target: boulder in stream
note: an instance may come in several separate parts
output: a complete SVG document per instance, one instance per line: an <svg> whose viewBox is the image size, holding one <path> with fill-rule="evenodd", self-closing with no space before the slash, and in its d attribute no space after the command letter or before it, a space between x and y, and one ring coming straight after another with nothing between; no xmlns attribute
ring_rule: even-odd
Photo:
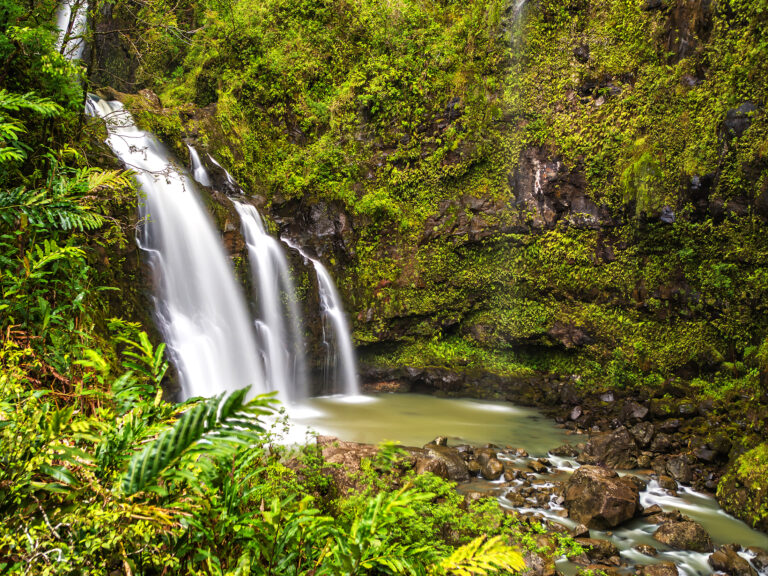
<svg viewBox="0 0 768 576"><path fill-rule="evenodd" d="M680 521L675 521L662 524L653 535L654 539L673 548L680 550L690 550L700 552L713 552L713 545L710 537L702 525L689 519Z"/></svg>
<svg viewBox="0 0 768 576"><path fill-rule="evenodd" d="M678 571L676 565L672 562L662 562L657 564L645 566L640 566L638 572L639 576L678 576Z"/></svg>
<svg viewBox="0 0 768 576"><path fill-rule="evenodd" d="M749 562L738 554L736 548L733 545L721 547L708 557L708 562L714 570L724 572L732 576L758 576L757 571L751 566Z"/></svg>
<svg viewBox="0 0 768 576"><path fill-rule="evenodd" d="M615 471L595 466L583 466L572 475L563 487L564 505L568 509L570 518L591 528L601 529L612 528L634 517L640 509L638 486L630 479L620 477Z"/></svg>

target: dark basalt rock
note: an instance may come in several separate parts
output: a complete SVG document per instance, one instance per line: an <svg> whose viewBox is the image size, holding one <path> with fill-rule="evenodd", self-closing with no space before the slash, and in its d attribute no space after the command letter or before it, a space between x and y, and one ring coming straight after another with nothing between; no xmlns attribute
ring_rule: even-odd
<svg viewBox="0 0 768 576"><path fill-rule="evenodd" d="M738 107L727 111L725 119L723 123L723 134L726 138L741 137L751 125L751 115L759 109L752 102L745 102Z"/></svg>
<svg viewBox="0 0 768 576"><path fill-rule="evenodd" d="M589 464L597 464L620 469L632 469L637 467L638 447L633 437L624 426L614 431L597 434L591 438L578 462Z"/></svg>
<svg viewBox="0 0 768 576"><path fill-rule="evenodd" d="M514 195L514 206L520 213L515 231L524 232L532 230L552 229L558 221L564 220L574 227L596 229L613 223L609 213L586 195L586 179L581 166L569 167L556 155L546 148L536 147L522 150L515 172L509 176L509 183Z"/></svg>
<svg viewBox="0 0 768 576"><path fill-rule="evenodd" d="M567 349L571 349L591 344L593 340L586 330L573 324L568 324L558 321L547 331L547 336Z"/></svg>
<svg viewBox="0 0 768 576"><path fill-rule="evenodd" d="M581 466L569 479L563 487L564 505L569 510L569 516L575 521L584 524L590 528L604 529L615 527L634 517L640 508L638 487L627 478L619 477L617 473L609 469L593 466Z"/></svg>

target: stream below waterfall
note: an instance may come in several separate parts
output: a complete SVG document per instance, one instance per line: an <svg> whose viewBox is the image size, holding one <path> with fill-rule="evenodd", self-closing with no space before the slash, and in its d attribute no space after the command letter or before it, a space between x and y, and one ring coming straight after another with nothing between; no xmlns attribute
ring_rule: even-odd
<svg viewBox="0 0 768 576"><path fill-rule="evenodd" d="M465 443L478 446L490 443L500 447L499 458L511 467L528 473L534 487L546 488L563 481L579 466L574 460L547 455L549 451L569 441L585 438L570 436L535 409L525 408L504 402L441 398L416 394L383 394L366 396L340 396L313 398L288 410L295 440L309 429L321 434L337 436L342 440L369 443L395 441L407 446L421 446L440 436L446 436L450 447ZM735 543L745 548L753 546L768 550L768 535L756 531L724 512L712 496L681 487L676 494L662 489L648 471L635 471L635 475L647 482L647 487L639 494L643 508L659 505L666 513L677 510L702 524L716 546ZM683 550L672 550L651 537L657 526L641 518L637 518L612 531L590 530L590 537L611 541L619 550L622 562L632 565L648 565L672 561L683 576L707 575L715 573L706 560L710 554ZM503 478L492 483L478 478L457 486L460 492L480 491L496 496L503 507L534 515L573 529L575 523L564 516L564 509L553 500L546 508L532 503L530 507L513 506L506 497L518 480L508 482ZM527 467L528 463L539 457L547 457L552 463L550 474L532 474ZM557 564L558 570L567 575L575 574L580 567L563 558ZM659 551L657 557L646 556L633 548L642 544L651 545ZM529 455L524 457L504 455L504 448L524 449ZM739 553L744 558L752 557L748 551Z"/></svg>

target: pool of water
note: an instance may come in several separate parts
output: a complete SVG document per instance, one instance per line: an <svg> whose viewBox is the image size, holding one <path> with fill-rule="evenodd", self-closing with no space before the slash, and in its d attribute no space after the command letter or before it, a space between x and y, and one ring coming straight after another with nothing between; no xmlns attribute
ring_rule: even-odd
<svg viewBox="0 0 768 576"><path fill-rule="evenodd" d="M416 394L383 394L366 396L314 398L299 406L288 408L289 420L301 429L309 428L321 434L336 436L343 440L376 444L383 441L395 441L407 446L421 446L440 436L447 436L451 445L466 443L476 445L491 443L504 447L523 448L533 455L545 455L547 451L567 442L568 437L549 420L534 409L522 408L509 403L463 399L448 399Z"/></svg>

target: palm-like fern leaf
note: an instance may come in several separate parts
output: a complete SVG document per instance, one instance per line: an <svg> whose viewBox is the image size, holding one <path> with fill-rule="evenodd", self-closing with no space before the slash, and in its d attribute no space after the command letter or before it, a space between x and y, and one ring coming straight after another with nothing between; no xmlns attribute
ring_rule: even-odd
<svg viewBox="0 0 768 576"><path fill-rule="evenodd" d="M200 402L184 413L171 429L166 430L156 439L132 458L122 480L122 491L128 495L136 493L154 481L162 471L174 463L194 446L203 447L198 441L205 439L214 447L218 439L224 438L229 439L236 438L254 441L263 430L257 417L271 412L270 404L275 400L269 395L260 396L249 402L244 402L249 388L245 388L227 395L223 394Z"/></svg>

